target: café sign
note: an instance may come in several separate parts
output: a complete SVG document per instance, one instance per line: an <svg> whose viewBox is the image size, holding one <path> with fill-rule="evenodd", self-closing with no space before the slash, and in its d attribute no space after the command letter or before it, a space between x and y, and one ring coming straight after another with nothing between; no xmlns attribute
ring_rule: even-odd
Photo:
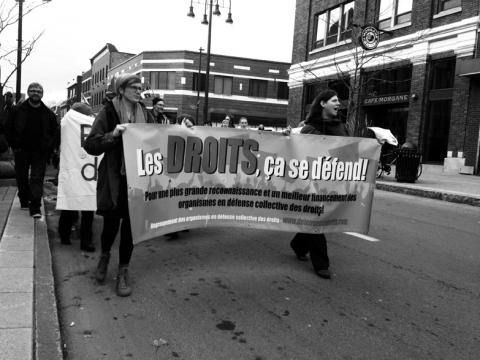
<svg viewBox="0 0 480 360"><path fill-rule="evenodd" d="M378 96L372 97L368 97L364 99L363 104L365 106L381 105L392 104L402 103L409 102L409 94L395 94L397 95Z"/></svg>

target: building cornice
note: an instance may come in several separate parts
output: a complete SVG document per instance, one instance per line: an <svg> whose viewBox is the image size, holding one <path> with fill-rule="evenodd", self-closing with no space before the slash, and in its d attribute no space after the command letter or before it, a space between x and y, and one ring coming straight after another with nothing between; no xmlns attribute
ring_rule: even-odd
<svg viewBox="0 0 480 360"><path fill-rule="evenodd" d="M381 41L376 49L366 52L359 47L354 47L344 51L319 58L295 64L288 70L290 88L300 87L306 81L327 77L341 73L350 74L360 69L355 64L355 59L362 59L361 56L355 56L355 52L364 56L364 64L360 67L364 69L396 62L402 59L408 59L414 64L425 64L428 55L453 50L457 57L473 56L479 17L475 16L457 22L423 30L400 37Z"/></svg>

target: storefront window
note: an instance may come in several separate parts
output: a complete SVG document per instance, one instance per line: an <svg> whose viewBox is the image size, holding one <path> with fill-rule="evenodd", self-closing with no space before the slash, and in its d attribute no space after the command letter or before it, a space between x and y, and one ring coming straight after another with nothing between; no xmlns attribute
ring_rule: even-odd
<svg viewBox="0 0 480 360"><path fill-rule="evenodd" d="M412 67L410 65L396 68L374 71L366 73L364 85L365 87L365 96L373 96L386 95L410 92Z"/></svg>

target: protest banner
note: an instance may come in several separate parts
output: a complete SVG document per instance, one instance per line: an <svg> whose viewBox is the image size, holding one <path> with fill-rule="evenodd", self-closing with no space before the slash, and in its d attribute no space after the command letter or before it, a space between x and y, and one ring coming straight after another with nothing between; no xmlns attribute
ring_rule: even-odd
<svg viewBox="0 0 480 360"><path fill-rule="evenodd" d="M364 233L368 232L377 165L381 147L375 139L310 135L299 135L285 136L279 133L225 128L168 126L151 124L130 124L122 136L123 141L129 196L129 207L134 243L136 243L178 230L208 226L247 227L295 232L321 233L350 231Z"/></svg>
<svg viewBox="0 0 480 360"><path fill-rule="evenodd" d="M96 185L98 173L98 166L102 157L92 156L86 153L82 146L85 139L90 131L94 118L80 113L71 109L61 120L61 133L60 156L57 197L56 209L61 210L79 210L92 211L96 210Z"/></svg>

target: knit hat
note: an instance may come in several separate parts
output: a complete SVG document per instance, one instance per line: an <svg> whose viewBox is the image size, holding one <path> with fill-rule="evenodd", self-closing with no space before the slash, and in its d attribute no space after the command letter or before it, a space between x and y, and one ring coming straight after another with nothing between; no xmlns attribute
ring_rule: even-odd
<svg viewBox="0 0 480 360"><path fill-rule="evenodd" d="M88 116L93 115L93 111L91 107L87 104L86 103L76 102L71 107L71 109Z"/></svg>

